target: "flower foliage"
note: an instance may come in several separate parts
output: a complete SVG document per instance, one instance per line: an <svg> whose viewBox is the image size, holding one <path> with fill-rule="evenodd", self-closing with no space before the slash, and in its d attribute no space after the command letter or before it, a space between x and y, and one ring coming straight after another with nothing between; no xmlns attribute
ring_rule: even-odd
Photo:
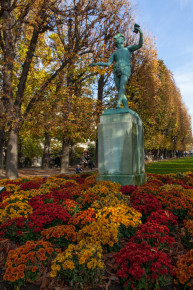
<svg viewBox="0 0 193 290"><path fill-rule="evenodd" d="M157 193L156 191L156 196L159 200L165 209L166 208L172 211L174 215L175 215L179 218L178 219L182 221L190 216L192 216L193 212L193 200L189 196L185 196L185 194L181 192L181 187L174 185L168 185L160 188L160 189Z"/></svg>
<svg viewBox="0 0 193 290"><path fill-rule="evenodd" d="M180 256L180 257L177 262L177 267L175 268L176 276L179 282L183 285L190 287L192 286L193 272L193 250L190 250L187 254Z"/></svg>
<svg viewBox="0 0 193 290"><path fill-rule="evenodd" d="M66 199L62 204L64 208L68 211L70 215L74 215L73 214L80 211L81 207L81 205L80 205L75 201L71 199Z"/></svg>
<svg viewBox="0 0 193 290"><path fill-rule="evenodd" d="M31 181L21 184L20 189L25 191L26 190L35 189L39 189L39 188L41 185L41 183L33 182L34 181Z"/></svg>
<svg viewBox="0 0 193 290"><path fill-rule="evenodd" d="M105 269L109 272L109 265L113 265L113 273L115 273L115 267L119 267L117 274L126 289L152 289L171 285L173 278L183 287L191 289L192 275L193 204L193 173L185 173L173 175L164 175L148 174L148 181L141 186L121 186L116 183L105 181L96 182L96 176L87 174L75 175L61 175L43 178L39 177L13 180L0 180L0 185L6 186L6 191L0 194L0 252L1 256L0 263L2 270L3 279L9 282L13 288L18 288L28 282L42 283L44 277L53 283L57 283L56 287L78 289L98 286ZM174 257L180 239L183 245L177 261ZM170 258L170 253L175 267L176 279L174 273Z"/></svg>
<svg viewBox="0 0 193 290"><path fill-rule="evenodd" d="M91 207L96 209L101 209L105 207L116 207L118 205L130 205L130 197L128 196L123 195L121 192L117 192L115 193L111 193L104 197L102 197L99 199L98 199L91 204Z"/></svg>
<svg viewBox="0 0 193 290"><path fill-rule="evenodd" d="M28 224L29 228L32 228L34 232L38 232L43 231L44 227L53 226L57 224L65 224L69 221L70 217L69 213L60 205L55 203L48 203L50 204L45 204L40 207L33 212L28 218L29 220Z"/></svg>
<svg viewBox="0 0 193 290"><path fill-rule="evenodd" d="M86 225L88 225L94 221L96 221L96 215L95 211L91 208L87 209L89 210L84 210L74 214L71 220L72 223L79 229L85 226Z"/></svg>
<svg viewBox="0 0 193 290"><path fill-rule="evenodd" d="M135 236L134 236L129 240L132 242L139 243L143 240L145 240L150 246L158 248L158 249L167 248L171 247L172 245L175 241L172 237L169 236L169 230L167 226L158 224L156 223L147 222L139 226Z"/></svg>
<svg viewBox="0 0 193 290"><path fill-rule="evenodd" d="M98 211L96 216L96 220L87 226L83 227L78 233L78 240L84 240L89 243L94 243L106 245L113 247L119 240L119 234L125 235L121 232L122 226L124 226L124 232L130 236L135 228L141 223L141 214L134 209L126 205L120 205L117 207L105 207ZM128 233L126 230L128 227ZM130 230L130 235L129 233Z"/></svg>
<svg viewBox="0 0 193 290"><path fill-rule="evenodd" d="M193 220L185 220L184 223L185 227L187 231L193 239Z"/></svg>
<svg viewBox="0 0 193 290"><path fill-rule="evenodd" d="M167 226L171 232L174 231L178 230L177 229L178 222L177 221L178 218L175 216L173 214L170 210L159 210L151 213L151 215L147 218L147 222L156 223L158 224Z"/></svg>
<svg viewBox="0 0 193 290"><path fill-rule="evenodd" d="M89 188L88 192L93 193L100 197L106 196L111 193L120 192L120 188L121 188L120 184L114 182L106 181L99 181L94 187L90 188Z"/></svg>
<svg viewBox="0 0 193 290"><path fill-rule="evenodd" d="M137 186L129 185L130 186L126 185L124 186L122 186L120 190L122 193L122 194L127 195L131 195L136 189L137 191L138 186L136 185Z"/></svg>
<svg viewBox="0 0 193 290"><path fill-rule="evenodd" d="M74 243L76 240L76 230L75 226L71 225L57 225L57 226L46 229L44 229L41 233L42 238L50 242L56 246L60 248L64 248L62 247L69 245L67 244Z"/></svg>
<svg viewBox="0 0 193 290"><path fill-rule="evenodd" d="M115 223L119 225L123 224L124 225L127 227L131 226L132 227L137 227L141 222L141 214L138 212L133 208L126 205L119 205L116 207L105 207L98 211L97 216L97 220L104 219L108 220L109 223Z"/></svg>
<svg viewBox="0 0 193 290"><path fill-rule="evenodd" d="M161 252L157 248L151 247L147 244L148 243L144 241L139 244L134 243L130 242L116 254L114 256L115 260L119 267L117 274L124 283L124 289L129 289L133 288L142 289L154 289L155 285L160 286L164 286L171 278L171 273L173 276L173 267L170 260L165 253Z"/></svg>
<svg viewBox="0 0 193 290"><path fill-rule="evenodd" d="M18 243L22 244L29 240L30 238L28 234L30 234L30 232L28 232L27 222L25 218L23 217L19 217L21 218L9 219L8 221L1 224L0 227L1 238L4 239L9 239ZM23 236L22 233L25 232L25 233Z"/></svg>
<svg viewBox="0 0 193 290"><path fill-rule="evenodd" d="M31 206L26 202L22 202L18 201L15 203L13 203L7 204L3 210L1 210L1 215L0 219L1 221L5 221L9 219L13 219L21 217L28 217L31 213L32 215L33 210Z"/></svg>
<svg viewBox="0 0 193 290"><path fill-rule="evenodd" d="M41 274L41 267L42 265L46 266L51 258L54 258L60 250L53 248L52 244L46 241L39 240L38 242L33 241L29 241L24 245L14 250L9 251L6 263L6 270L3 279L6 280L19 286L23 284L24 281L27 281L27 279L33 280L37 278Z"/></svg>
<svg viewBox="0 0 193 290"><path fill-rule="evenodd" d="M91 285L95 285L100 282L100 279L103 273L104 265L102 258L102 248L100 245L88 244L82 241L76 245L69 245L67 249L63 252L58 254L56 258L54 259L51 267L51 271L50 276L55 277L57 276L70 282L71 286L77 289L81 288L89 282Z"/></svg>
<svg viewBox="0 0 193 290"><path fill-rule="evenodd" d="M79 230L77 238L78 241L84 240L86 242L84 243L89 243L101 245L107 245L113 248L114 244L118 243L118 232L119 225L115 223L109 223L107 219L103 218L102 218L95 221L90 224L85 226L80 230Z"/></svg>
<svg viewBox="0 0 193 290"><path fill-rule="evenodd" d="M135 192L135 194L131 196L131 206L137 210L138 211L142 213L144 219L146 219L152 212L157 211L162 209L162 207L161 203L156 197L151 194L138 192Z"/></svg>
<svg viewBox="0 0 193 290"><path fill-rule="evenodd" d="M193 220L189 220L191 219L187 220L184 220L185 232L184 236L182 237L185 244L188 248L192 249L193 247Z"/></svg>
<svg viewBox="0 0 193 290"><path fill-rule="evenodd" d="M9 197L11 195L11 191L6 190L6 191L1 192L0 195L0 201L1 203L6 196L6 198Z"/></svg>

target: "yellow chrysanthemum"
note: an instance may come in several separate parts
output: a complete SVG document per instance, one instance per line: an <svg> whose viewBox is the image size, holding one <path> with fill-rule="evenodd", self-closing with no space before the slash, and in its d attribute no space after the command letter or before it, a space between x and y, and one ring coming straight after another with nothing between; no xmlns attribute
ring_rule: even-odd
<svg viewBox="0 0 193 290"><path fill-rule="evenodd" d="M19 201L15 203L12 203L8 204L5 208L1 213L0 219L3 220L8 219L12 219L20 217L26 217L33 212L33 208L25 202L21 202Z"/></svg>

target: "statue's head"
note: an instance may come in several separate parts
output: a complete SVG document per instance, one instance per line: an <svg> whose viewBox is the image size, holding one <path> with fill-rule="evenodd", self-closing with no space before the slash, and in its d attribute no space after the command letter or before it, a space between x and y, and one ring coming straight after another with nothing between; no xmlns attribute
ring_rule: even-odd
<svg viewBox="0 0 193 290"><path fill-rule="evenodd" d="M116 34L114 38L116 46L118 44L124 44L125 38L125 36L123 34L119 33L117 34Z"/></svg>

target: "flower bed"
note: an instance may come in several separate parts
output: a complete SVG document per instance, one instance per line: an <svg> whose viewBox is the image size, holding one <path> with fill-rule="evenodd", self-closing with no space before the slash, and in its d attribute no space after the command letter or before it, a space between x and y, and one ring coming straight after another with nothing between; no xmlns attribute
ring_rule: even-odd
<svg viewBox="0 0 193 290"><path fill-rule="evenodd" d="M45 289L63 288L80 289L96 287L98 289L107 289L112 280L122 284L123 289L153 289L161 287L175 287L176 284L183 289L191 289L193 278L193 221L193 173L189 172L179 175L164 175L148 174L147 182L141 186L121 186L116 183L105 181L96 182L96 176L87 174L77 175L61 175L45 178L40 177L12 180L0 180L0 186L5 186L6 190L0 194L0 252L1 258L0 262L3 280L7 282L14 288L18 289L27 283L34 283Z"/></svg>

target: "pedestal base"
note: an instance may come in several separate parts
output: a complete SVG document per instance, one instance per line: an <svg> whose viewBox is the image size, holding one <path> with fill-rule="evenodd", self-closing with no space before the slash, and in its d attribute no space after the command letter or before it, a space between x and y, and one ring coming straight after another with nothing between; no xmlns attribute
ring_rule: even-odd
<svg viewBox="0 0 193 290"><path fill-rule="evenodd" d="M106 175L101 175L99 174L98 180L102 181L102 180L106 181L110 181L118 183L122 185L122 186L127 185L133 185L133 186L137 185L139 186L146 182L146 175L144 172L143 174L133 175L117 175L119 174L113 175L114 174Z"/></svg>
<svg viewBox="0 0 193 290"><path fill-rule="evenodd" d="M142 122L138 115L130 109L120 109L105 110L100 119L100 123L98 129L98 149L99 171L99 180L107 180L117 182L123 185L142 185L146 180L144 162L144 142Z"/></svg>

